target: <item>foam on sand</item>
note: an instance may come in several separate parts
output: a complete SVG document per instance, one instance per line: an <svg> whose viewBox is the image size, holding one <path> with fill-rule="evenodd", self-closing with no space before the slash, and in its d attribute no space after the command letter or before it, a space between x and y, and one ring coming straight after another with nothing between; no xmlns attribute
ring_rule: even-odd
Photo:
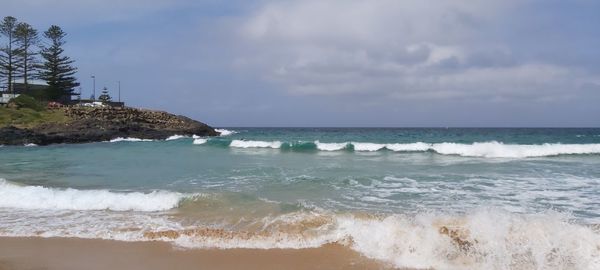
<svg viewBox="0 0 600 270"><path fill-rule="evenodd" d="M484 211L475 212L464 216L448 216L436 214L423 214L415 217L391 216L380 219L361 219L342 217L338 219L338 233L351 237L352 241L351 247L368 257L390 262L399 267L445 269L598 269L600 265L599 255L600 234L587 227L573 224L557 213L550 213L535 215L524 215L512 214L500 211Z"/></svg>
<svg viewBox="0 0 600 270"><path fill-rule="evenodd" d="M600 233L590 227L572 223L567 216L554 212L531 214L518 214L492 209L474 210L467 214L424 213L413 215L397 215L377 216L360 214L329 214L321 212L298 212L266 217L253 223L260 230L233 229L212 224L185 226L176 219L150 213L134 212L96 212L92 215L79 211L68 214L61 212L54 215L39 210L6 214L0 207L0 236L13 236L73 237L133 241L165 241L189 248L245 248L274 249L285 248L296 249L318 247L329 244L337 244L349 247L367 257L390 263L400 268L439 269L600 269Z"/></svg>
<svg viewBox="0 0 600 270"><path fill-rule="evenodd" d="M298 214L291 214L265 220L265 230L258 233L205 228L200 229L170 230L146 233L145 238L173 241L180 246L210 248L258 248L262 249L283 248L303 248L318 247L328 244L335 243L347 246L368 257L390 263L400 268L437 269L598 269L600 265L599 255L600 234L587 227L570 223L565 217L557 213L549 213L533 215L519 215L496 210L481 210L462 216L456 216L440 214L420 214L416 216L393 215L382 217L348 215Z"/></svg>

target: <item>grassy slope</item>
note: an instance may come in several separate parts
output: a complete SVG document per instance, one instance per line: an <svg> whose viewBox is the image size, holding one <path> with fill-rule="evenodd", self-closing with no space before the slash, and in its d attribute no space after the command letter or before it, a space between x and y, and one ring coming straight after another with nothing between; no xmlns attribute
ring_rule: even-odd
<svg viewBox="0 0 600 270"><path fill-rule="evenodd" d="M28 108L14 109L10 108L0 107L0 127L8 126L10 125L21 128L31 128L42 123L54 122L61 123L67 122L71 119L65 115L63 109L36 111Z"/></svg>

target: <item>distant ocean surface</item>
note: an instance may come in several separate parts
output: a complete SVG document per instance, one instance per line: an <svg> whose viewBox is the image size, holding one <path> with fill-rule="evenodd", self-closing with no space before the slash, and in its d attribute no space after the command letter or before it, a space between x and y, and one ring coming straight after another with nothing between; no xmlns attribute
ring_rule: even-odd
<svg viewBox="0 0 600 270"><path fill-rule="evenodd" d="M401 267L447 269L600 269L600 129L411 128L226 128L220 137L211 138L174 136L165 141L150 141L123 137L109 142L74 145L0 147L0 236L78 237L132 241L167 241L186 248L305 248L334 243L346 246L364 255Z"/></svg>

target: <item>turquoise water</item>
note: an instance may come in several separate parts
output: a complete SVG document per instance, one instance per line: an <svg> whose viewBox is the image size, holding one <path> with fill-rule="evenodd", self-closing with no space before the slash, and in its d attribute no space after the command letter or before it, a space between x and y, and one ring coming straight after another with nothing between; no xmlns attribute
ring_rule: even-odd
<svg viewBox="0 0 600 270"><path fill-rule="evenodd" d="M476 258L477 263L466 268L502 269L511 262L518 245L540 256L523 259L522 265L551 263L541 255L551 251L553 243L542 246L534 239L525 239L526 228L535 228L537 233L563 243L566 237L579 248L562 247L564 253L556 254L580 261L574 269L592 269L598 265L600 238L593 228L600 220L600 129L397 129L227 128L234 134L212 138L182 138L166 141L134 142L127 141L38 147L0 147L0 234L8 236L70 236L142 241L152 232L192 230L199 228L225 229L233 232L266 231L277 236L232 241L205 234L165 239L187 247L222 247L296 248L317 246L350 238L349 246L367 256L409 267L461 268L456 263L456 257ZM467 252L455 246L443 234L437 233L440 227L451 225L466 231L479 244L477 252ZM371 245L365 230L383 233L390 243ZM436 247L412 254L406 246L411 240ZM521 241L499 247L487 243ZM403 237L406 232L416 233L415 239ZM503 260L485 254L505 256Z"/></svg>

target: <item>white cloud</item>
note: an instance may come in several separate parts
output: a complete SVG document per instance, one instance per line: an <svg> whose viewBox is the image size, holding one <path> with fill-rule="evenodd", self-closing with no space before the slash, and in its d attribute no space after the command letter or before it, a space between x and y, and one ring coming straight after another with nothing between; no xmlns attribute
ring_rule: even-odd
<svg viewBox="0 0 600 270"><path fill-rule="evenodd" d="M571 97L584 85L598 80L597 74L588 74L582 69L562 67L553 63L521 59L513 54L520 48L511 48L508 42L486 39L496 27L510 19L510 14L522 1L459 1L395 0L367 1L344 0L324 1L309 0L266 3L264 7L247 18L239 33L240 38L245 47L235 61L236 67L254 71L265 80L275 83L292 94L307 95L371 95L378 98L413 99L451 98L508 100L513 98L537 100L551 100Z"/></svg>

